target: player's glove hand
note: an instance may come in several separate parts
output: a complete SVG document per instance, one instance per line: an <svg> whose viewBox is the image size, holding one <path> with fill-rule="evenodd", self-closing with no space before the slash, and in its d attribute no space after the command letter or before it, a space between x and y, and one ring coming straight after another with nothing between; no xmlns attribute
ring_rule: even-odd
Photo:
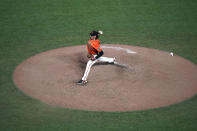
<svg viewBox="0 0 197 131"><path fill-rule="evenodd" d="M92 54L88 53L87 56L88 58L92 58L94 56Z"/></svg>
<svg viewBox="0 0 197 131"><path fill-rule="evenodd" d="M87 56L89 59L93 61L97 59L92 55L93 54L88 53Z"/></svg>

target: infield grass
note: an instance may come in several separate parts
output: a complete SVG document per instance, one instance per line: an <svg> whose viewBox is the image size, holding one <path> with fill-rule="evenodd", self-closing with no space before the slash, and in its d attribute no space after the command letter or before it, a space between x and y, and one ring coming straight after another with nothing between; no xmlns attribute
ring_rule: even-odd
<svg viewBox="0 0 197 131"><path fill-rule="evenodd" d="M104 35L101 38L102 43L110 43L127 44L152 48L168 51L172 51L176 54L184 57L196 64L197 64L197 7L197 0L187 0L148 0L96 0L98 1L89 0L1 0L0 9L0 102L0 130L3 131L92 131L129 131L133 130L146 131L193 131L197 129L197 95L189 100L172 106L144 111L136 111L120 113L100 112L93 112L73 110L50 106L23 94L13 83L12 76L14 70L16 66L26 59L38 53L52 49L57 48L74 45L85 44L89 38L88 33L94 29L100 29L104 31Z"/></svg>

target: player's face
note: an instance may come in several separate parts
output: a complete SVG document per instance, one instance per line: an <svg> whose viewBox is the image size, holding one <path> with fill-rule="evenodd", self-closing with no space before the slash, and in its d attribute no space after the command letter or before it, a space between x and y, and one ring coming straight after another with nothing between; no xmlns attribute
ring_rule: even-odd
<svg viewBox="0 0 197 131"><path fill-rule="evenodd" d="M96 38L96 36L90 36L91 41L92 40L95 40Z"/></svg>

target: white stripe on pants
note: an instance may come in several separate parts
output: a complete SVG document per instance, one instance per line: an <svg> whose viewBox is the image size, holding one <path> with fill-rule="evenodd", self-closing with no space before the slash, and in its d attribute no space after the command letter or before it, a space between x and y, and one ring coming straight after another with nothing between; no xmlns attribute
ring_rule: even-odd
<svg viewBox="0 0 197 131"><path fill-rule="evenodd" d="M91 60L88 61L86 67L84 74L82 78L82 80L87 80L88 75L93 64L94 64L98 61L111 63L114 62L114 58L103 57L99 57L99 58L93 61Z"/></svg>

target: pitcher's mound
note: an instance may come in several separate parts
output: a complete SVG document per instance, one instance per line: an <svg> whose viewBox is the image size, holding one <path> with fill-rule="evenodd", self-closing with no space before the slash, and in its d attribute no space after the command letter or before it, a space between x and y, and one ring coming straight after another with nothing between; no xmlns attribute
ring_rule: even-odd
<svg viewBox="0 0 197 131"><path fill-rule="evenodd" d="M123 45L117 45L107 44L103 46L104 56L109 57L116 57L118 64L96 63L91 69L88 79L88 84L84 86L79 86L75 83L82 78L87 63L86 52L86 45L78 46L68 47L47 51L34 56L26 60L15 69L14 76L14 81L18 88L28 95L40 100L48 104L67 108L97 111L122 111L141 110L160 107L180 102L191 97L197 93L197 66L189 61L178 56L171 56L170 53L153 49Z"/></svg>

